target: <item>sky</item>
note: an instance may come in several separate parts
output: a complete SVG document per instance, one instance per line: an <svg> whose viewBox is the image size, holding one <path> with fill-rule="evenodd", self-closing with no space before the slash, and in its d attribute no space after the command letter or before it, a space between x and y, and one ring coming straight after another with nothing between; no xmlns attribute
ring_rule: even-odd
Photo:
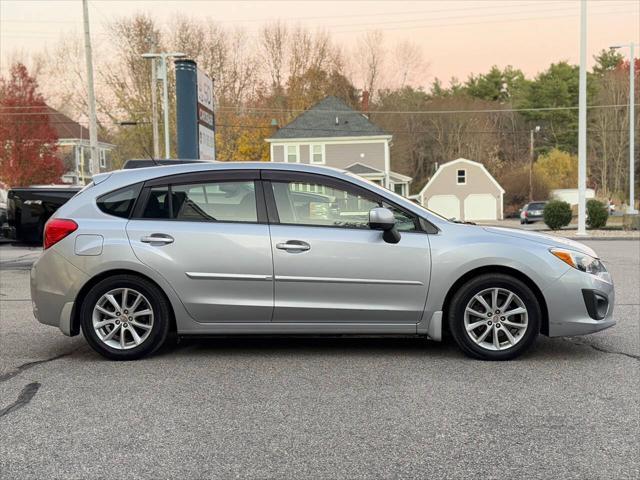
<svg viewBox="0 0 640 480"><path fill-rule="evenodd" d="M579 62L579 22L580 2L576 0L507 0L343 1L276 1L134 0L89 0L92 36L97 46L105 36L105 25L117 18L142 12L151 14L167 26L178 13L208 18L228 26L242 26L252 34L264 23L277 20L327 31L339 45L350 46L367 30L380 29L390 44L407 38L420 46L429 65L425 86L437 77L446 81L453 76L463 80L470 74L486 72L492 65L519 67L530 77L547 68L550 63L565 60L575 63ZM82 35L82 5L80 0L0 0L0 56L3 71L9 58L25 56L51 46L63 35ZM640 0L589 0L588 5L588 58L610 45L640 41Z"/></svg>

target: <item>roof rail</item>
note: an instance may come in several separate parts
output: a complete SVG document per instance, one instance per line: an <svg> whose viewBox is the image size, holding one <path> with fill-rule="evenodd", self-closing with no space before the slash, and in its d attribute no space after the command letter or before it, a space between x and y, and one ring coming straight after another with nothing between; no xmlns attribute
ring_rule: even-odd
<svg viewBox="0 0 640 480"><path fill-rule="evenodd" d="M183 164L198 163L211 163L210 161L196 160L187 160L159 159L130 159L125 162L123 169L132 169L149 167L158 166L162 166Z"/></svg>

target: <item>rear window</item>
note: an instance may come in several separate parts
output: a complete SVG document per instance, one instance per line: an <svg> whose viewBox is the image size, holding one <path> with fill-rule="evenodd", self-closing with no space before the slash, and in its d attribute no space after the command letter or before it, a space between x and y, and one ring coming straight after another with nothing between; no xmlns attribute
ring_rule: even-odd
<svg viewBox="0 0 640 480"><path fill-rule="evenodd" d="M97 205L101 211L110 215L123 218L128 218L132 210L134 204L141 190L142 184L135 184L114 191L101 196L97 201Z"/></svg>
<svg viewBox="0 0 640 480"><path fill-rule="evenodd" d="M540 203L531 203L528 208L530 210L543 210L546 204L542 202Z"/></svg>

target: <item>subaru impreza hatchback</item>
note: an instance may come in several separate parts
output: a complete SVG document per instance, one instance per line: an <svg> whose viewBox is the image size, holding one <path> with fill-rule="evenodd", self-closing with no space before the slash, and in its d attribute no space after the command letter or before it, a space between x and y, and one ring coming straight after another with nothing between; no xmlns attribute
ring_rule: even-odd
<svg viewBox="0 0 640 480"><path fill-rule="evenodd" d="M44 251L31 270L31 289L35 316L41 323L56 326L69 337L82 331L88 343L100 354L115 360L137 359L155 351L173 330L180 336L227 334L343 334L414 335L439 340L448 330L464 353L472 357L494 360L512 359L530 347L539 333L550 336L583 335L613 326L614 285L606 269L593 250L581 244L541 234L451 222L375 184L339 170L297 164L263 163L196 163L103 173L55 213L45 227Z"/></svg>

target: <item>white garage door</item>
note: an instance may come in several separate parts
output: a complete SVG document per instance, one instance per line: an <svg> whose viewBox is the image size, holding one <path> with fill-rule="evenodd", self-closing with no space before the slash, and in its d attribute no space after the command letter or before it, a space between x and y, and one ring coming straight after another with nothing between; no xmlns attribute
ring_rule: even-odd
<svg viewBox="0 0 640 480"><path fill-rule="evenodd" d="M497 200L492 194L470 194L465 198L464 203L465 221L483 220L497 220Z"/></svg>
<svg viewBox="0 0 640 480"><path fill-rule="evenodd" d="M447 218L453 218L460 219L460 200L455 195L434 195L428 199L427 208Z"/></svg>

